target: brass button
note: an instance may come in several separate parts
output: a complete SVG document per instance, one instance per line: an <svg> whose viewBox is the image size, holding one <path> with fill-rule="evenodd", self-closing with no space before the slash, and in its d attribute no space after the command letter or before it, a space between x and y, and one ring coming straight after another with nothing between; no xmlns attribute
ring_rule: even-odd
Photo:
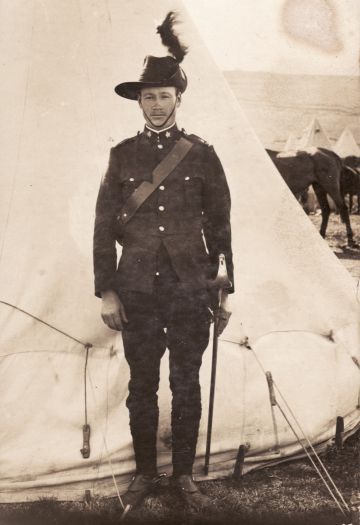
<svg viewBox="0 0 360 525"><path fill-rule="evenodd" d="M132 177L130 178L129 179L130 182L134 182L135 179Z"/></svg>
<svg viewBox="0 0 360 525"><path fill-rule="evenodd" d="M159 230L162 232L165 230L164 226L159 226Z"/></svg>
<svg viewBox="0 0 360 525"><path fill-rule="evenodd" d="M185 181L187 181L191 179L189 178L191 177L187 176L185 177Z"/></svg>
<svg viewBox="0 0 360 525"><path fill-rule="evenodd" d="M159 190L163 191L164 189L165 191L165 186L164 185L160 185L159 188Z"/></svg>
<svg viewBox="0 0 360 525"><path fill-rule="evenodd" d="M160 274L158 271L154 274L157 276L161 275Z"/></svg>
<svg viewBox="0 0 360 525"><path fill-rule="evenodd" d="M157 208L161 211L164 211L165 209L165 207L161 205Z"/></svg>

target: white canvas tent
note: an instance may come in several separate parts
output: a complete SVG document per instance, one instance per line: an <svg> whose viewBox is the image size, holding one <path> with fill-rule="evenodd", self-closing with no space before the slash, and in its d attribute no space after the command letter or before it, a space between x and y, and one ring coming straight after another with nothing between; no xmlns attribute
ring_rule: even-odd
<svg viewBox="0 0 360 525"><path fill-rule="evenodd" d="M321 147L332 150L332 146L328 138L326 133L317 118L313 118L309 124L304 130L301 137L297 143L297 149L301 150ZM308 191L307 208L309 211L313 212L320 207L319 206L314 190L311 185ZM327 196L328 202L333 212L336 208L335 204L331 197Z"/></svg>
<svg viewBox="0 0 360 525"><path fill-rule="evenodd" d="M298 149L303 149L311 147L320 147L332 150L332 146L330 141L326 133L317 118L313 118L309 124L304 130L300 139L299 140L297 145Z"/></svg>
<svg viewBox="0 0 360 525"><path fill-rule="evenodd" d="M106 166L109 147L143 127L137 104L117 98L112 87L122 79L137 80L145 54L163 55L154 24L154 3L149 1L95 0L90 4L49 0L24 2L17 0L2 3L2 30L1 137L3 142L0 219L0 392L1 414L0 439L0 502L34 500L46 495L68 500L84 498L84 489L102 495L115 495L113 475L122 491L134 469L126 403L128 372L119 336L102 324L99 314L100 303L93 295L91 253L94 206L100 179ZM293 456L302 450L276 406L272 413L264 371L271 371L274 381L312 442L320 446L334 437L336 416L344 416L346 434L359 425L359 316L355 284L304 215L264 151L180 3L160 0L156 4L157 19L176 6L184 23L182 33L191 50L183 65L191 82L182 102L180 125L213 143L227 171L233 202L232 217L237 291L233 298L233 317L220 342L210 477L215 477L232 472L239 444L249 443L244 470ZM169 428L170 405L166 363L164 359L160 392L159 470L170 471ZM210 370L210 350L206 352L202 372L204 415L201 424L196 464L196 475L201 477L205 447L206 415ZM85 407L85 383L87 420L91 427L91 456L84 460L80 453ZM22 312L26 311L57 328L59 332ZM86 361L86 343L92 344Z"/></svg>
<svg viewBox="0 0 360 525"><path fill-rule="evenodd" d="M336 143L333 149L342 159L348 156L353 156L360 157L360 149L350 129L347 126L343 131Z"/></svg>
<svg viewBox="0 0 360 525"><path fill-rule="evenodd" d="M297 149L297 139L295 134L291 132L289 135L284 147L283 150L284 151L289 152L287 151L292 151Z"/></svg>

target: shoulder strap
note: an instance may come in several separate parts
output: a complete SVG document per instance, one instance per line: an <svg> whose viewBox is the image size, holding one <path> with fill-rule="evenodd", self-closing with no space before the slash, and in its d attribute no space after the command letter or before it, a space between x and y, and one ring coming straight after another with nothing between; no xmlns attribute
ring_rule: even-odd
<svg viewBox="0 0 360 525"><path fill-rule="evenodd" d="M188 153L193 145L190 141L183 137L181 137L177 142L172 149L156 167L153 171L153 182L143 181L126 201L120 213L121 223L126 224L131 219L138 209L145 201L157 188L178 165Z"/></svg>

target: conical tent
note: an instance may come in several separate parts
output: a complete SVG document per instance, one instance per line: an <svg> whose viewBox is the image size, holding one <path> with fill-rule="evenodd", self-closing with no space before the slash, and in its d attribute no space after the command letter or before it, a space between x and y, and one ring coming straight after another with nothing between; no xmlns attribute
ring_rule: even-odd
<svg viewBox="0 0 360 525"><path fill-rule="evenodd" d="M323 128L317 119L313 118L309 125L305 129L297 145L298 149L303 149L314 146L315 147L320 147L332 150L332 146Z"/></svg>
<svg viewBox="0 0 360 525"><path fill-rule="evenodd" d="M317 148L319 147L329 149L327 150L332 150L332 146L324 130L319 122L316 118L313 118L309 125L305 129L302 135L297 144L297 150L305 149L314 147ZM308 193L308 201L307 206L310 211L314 211L319 208L318 202L314 191L312 187L310 187ZM336 210L336 205L329 195L327 198L330 206L333 211Z"/></svg>
<svg viewBox="0 0 360 525"><path fill-rule="evenodd" d="M287 140L283 149L283 151L292 151L297 149L297 139L294 133L291 132Z"/></svg>
<svg viewBox="0 0 360 525"><path fill-rule="evenodd" d="M184 64L190 85L183 98L179 125L213 143L226 169L233 200L232 216L237 292L232 298L234 316L220 340L210 478L232 472L239 444L248 444L244 471L294 456L302 450L277 406L271 407L265 371L270 371L278 389L278 401L290 418L289 406L311 442L320 446L334 437L336 417L343 415L347 434L359 425L359 322L355 283L309 222L264 151L180 2L157 0L156 10L152 1L94 0L90 3L50 0L27 2L16 0L2 3L2 31L1 136L3 144L0 219L0 325L0 400L2 411L0 431L0 501L22 501L47 496L69 499L83 498L85 489L103 495L116 495L115 480L121 492L133 473L134 463L126 406L128 372L119 335L101 324L99 300L94 297L91 256L94 207L100 180L107 163L109 147L143 128L137 103L119 99L112 89L121 80L137 80L144 56L165 54L155 33L154 17L161 20L170 8L180 11L182 36L191 49ZM163 362L160 392L159 471L170 471L169 426L170 399L166 358ZM198 444L195 474L201 478L204 453L211 353L207 349L201 373L204 412ZM89 459L81 457L83 422L91 426Z"/></svg>
<svg viewBox="0 0 360 525"><path fill-rule="evenodd" d="M353 156L360 157L360 149L350 129L347 126L343 131L336 143L333 149L340 157L344 158L349 156Z"/></svg>

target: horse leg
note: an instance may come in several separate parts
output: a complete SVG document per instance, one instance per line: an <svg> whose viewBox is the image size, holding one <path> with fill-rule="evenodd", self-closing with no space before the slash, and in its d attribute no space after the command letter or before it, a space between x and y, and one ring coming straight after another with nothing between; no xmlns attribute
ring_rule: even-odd
<svg viewBox="0 0 360 525"><path fill-rule="evenodd" d="M321 209L322 219L320 230L320 235L325 238L328 221L330 214L330 207L327 200L327 195L325 190L317 183L313 183L313 188L319 203Z"/></svg>
<svg viewBox="0 0 360 525"><path fill-rule="evenodd" d="M358 247L358 245L354 242L353 237L353 233L350 222L350 216L346 205L344 201L342 208L340 208L340 214L342 219L346 226L348 245L351 247Z"/></svg>
<svg viewBox="0 0 360 525"><path fill-rule="evenodd" d="M349 214L351 214L353 205L353 194L351 193L349 193Z"/></svg>
<svg viewBox="0 0 360 525"><path fill-rule="evenodd" d="M336 205L339 209L340 215L343 223L345 223L347 235L348 245L350 247L358 247L358 245L354 242L353 237L353 232L351 227L349 211L348 210L344 197L340 195L340 192L332 193L331 195Z"/></svg>
<svg viewBox="0 0 360 525"><path fill-rule="evenodd" d="M317 158L316 169L317 183L316 181L317 191L317 196L324 200L326 197L326 192L332 198L336 206L338 207L342 221L345 223L346 227L347 237L349 246L355 246L353 239L353 234L350 223L350 219L344 196L344 190L342 178L343 169L340 158L334 153L329 151L327 155L320 156ZM324 233L323 224L321 227L321 233Z"/></svg>

